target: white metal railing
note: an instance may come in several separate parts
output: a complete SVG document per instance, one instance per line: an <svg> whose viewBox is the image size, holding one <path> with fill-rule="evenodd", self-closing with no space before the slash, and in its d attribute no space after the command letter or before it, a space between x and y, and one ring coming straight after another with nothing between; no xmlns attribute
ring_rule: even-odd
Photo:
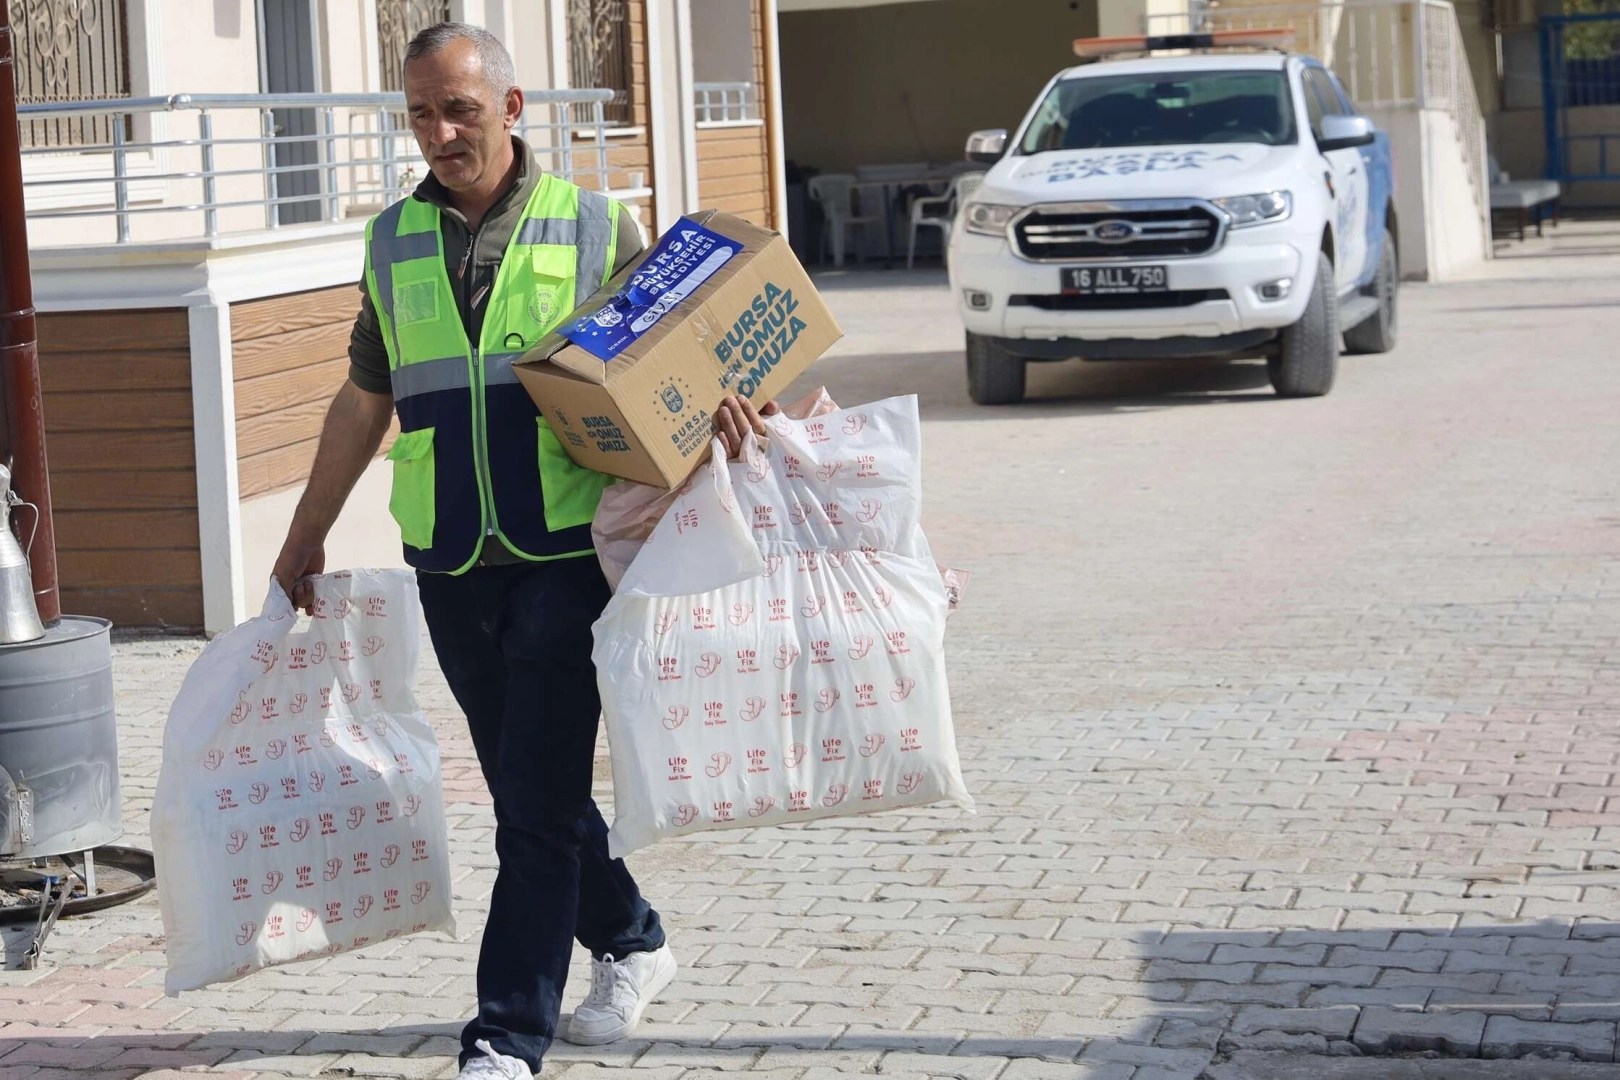
<svg viewBox="0 0 1620 1080"><path fill-rule="evenodd" d="M116 243L132 243L134 222L162 218L168 223L142 239L205 236L278 228L296 222L332 222L371 214L410 192L426 173L425 163L403 116L403 94L180 94L164 97L20 105L20 119L109 117L109 143L24 150L24 189L29 221L48 234L32 243L85 243L96 229L63 230L55 224L66 218L110 222ZM599 190L610 188L609 145L604 136L604 106L614 98L610 89L525 91L525 110L514 130L531 144L545 169Z"/></svg>
<svg viewBox="0 0 1620 1080"><path fill-rule="evenodd" d="M1323 0L1316 2L1242 4L1198 9L1191 15L1146 15L1148 33L1179 33L1190 17L1194 31L1293 28L1296 51L1316 57L1332 68L1359 107L1377 109L1428 108L1446 111L1453 118L1478 207L1485 213L1488 203L1484 124L1455 10L1447 0Z"/></svg>
<svg viewBox="0 0 1620 1080"><path fill-rule="evenodd" d="M748 82L699 82L693 84L697 124L701 126L756 121L760 120L754 83Z"/></svg>

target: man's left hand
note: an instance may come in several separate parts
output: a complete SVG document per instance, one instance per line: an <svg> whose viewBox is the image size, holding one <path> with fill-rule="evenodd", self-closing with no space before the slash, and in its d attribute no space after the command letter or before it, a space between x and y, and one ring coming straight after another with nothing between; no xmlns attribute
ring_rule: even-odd
<svg viewBox="0 0 1620 1080"><path fill-rule="evenodd" d="M768 402L758 410L748 398L728 397L722 401L716 420L718 434L722 441L729 459L735 460L740 457L745 433L751 429L758 437L766 436L766 428L762 417L776 414L779 410L775 401Z"/></svg>

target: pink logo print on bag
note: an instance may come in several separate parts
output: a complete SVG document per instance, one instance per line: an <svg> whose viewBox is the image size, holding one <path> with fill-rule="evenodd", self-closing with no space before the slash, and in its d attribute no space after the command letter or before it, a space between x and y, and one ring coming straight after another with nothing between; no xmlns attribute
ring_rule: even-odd
<svg viewBox="0 0 1620 1080"><path fill-rule="evenodd" d="M350 598L342 597L334 606L334 617L340 620L345 618L355 610L355 606Z"/></svg>
<svg viewBox="0 0 1620 1080"><path fill-rule="evenodd" d="M763 748L754 748L747 751L748 766L746 771L750 774L762 774L770 771L768 763L768 751Z"/></svg>
<svg viewBox="0 0 1620 1080"><path fill-rule="evenodd" d="M818 468L816 474L817 478L824 482L830 482L841 472L844 464L841 460L831 460L822 463Z"/></svg>
<svg viewBox="0 0 1620 1080"><path fill-rule="evenodd" d="M859 752L862 757L869 758L879 752L886 742L885 736L874 732L867 735L863 741L863 745L859 748Z"/></svg>
<svg viewBox="0 0 1620 1080"><path fill-rule="evenodd" d="M704 701L705 718L704 727L723 726L727 723L724 714L724 703L720 701Z"/></svg>
<svg viewBox="0 0 1620 1080"><path fill-rule="evenodd" d="M824 639L811 640L811 644L813 656L812 665L828 664L835 661L831 653L831 645L830 640Z"/></svg>
<svg viewBox="0 0 1620 1080"><path fill-rule="evenodd" d="M910 652L907 642L907 632L899 630L887 632L886 637L889 655L902 655Z"/></svg>
<svg viewBox="0 0 1620 1080"><path fill-rule="evenodd" d="M681 680L679 657L658 657L659 670L658 681L677 681Z"/></svg>
<svg viewBox="0 0 1620 1080"><path fill-rule="evenodd" d="M819 568L818 552L814 550L799 550L798 555L798 568L800 572L816 572Z"/></svg>
<svg viewBox="0 0 1620 1080"><path fill-rule="evenodd" d="M337 835L337 831L334 814L330 812L320 812L318 818L320 836L324 837Z"/></svg>
<svg viewBox="0 0 1620 1080"><path fill-rule="evenodd" d="M767 813L776 806L776 800L768 795L761 795L756 797L752 806L748 811L749 816L757 818Z"/></svg>
<svg viewBox="0 0 1620 1080"><path fill-rule="evenodd" d="M822 739L822 763L839 762L847 759L843 749L843 739L835 737L831 737Z"/></svg>
<svg viewBox="0 0 1620 1080"><path fill-rule="evenodd" d="M312 792L318 794L324 790L325 782L325 774L319 770L311 770L309 777L309 787Z"/></svg>
<svg viewBox="0 0 1620 1080"><path fill-rule="evenodd" d="M383 770L383 763L378 759L369 759L367 765L367 775L369 779L376 780L381 778Z"/></svg>
<svg viewBox="0 0 1620 1080"><path fill-rule="evenodd" d="M679 536L689 529L696 529L699 524L699 517L697 509L693 508L675 513L674 518Z"/></svg>
<svg viewBox="0 0 1620 1080"><path fill-rule="evenodd" d="M378 800L374 806L377 823L382 824L390 823L394 820L392 802L389 800Z"/></svg>
<svg viewBox="0 0 1620 1080"><path fill-rule="evenodd" d="M778 528L774 519L775 509L773 505L755 505L753 528L757 530L764 530Z"/></svg>
<svg viewBox="0 0 1620 1080"><path fill-rule="evenodd" d="M821 420L805 421L805 433L809 444L818 444L830 441L830 436L826 431L826 424Z"/></svg>
<svg viewBox="0 0 1620 1080"><path fill-rule="evenodd" d="M867 635L859 635L854 638L851 646L847 651L851 659L862 659L868 654L875 643L873 638Z"/></svg>
<svg viewBox="0 0 1620 1080"><path fill-rule="evenodd" d="M386 718L378 715L373 721L371 725L371 729L374 734L380 738L387 736L389 730Z"/></svg>
<svg viewBox="0 0 1620 1080"><path fill-rule="evenodd" d="M343 921L341 901L328 901L325 906L326 913L325 922L329 926Z"/></svg>
<svg viewBox="0 0 1620 1080"><path fill-rule="evenodd" d="M309 741L309 737L307 733L295 733L293 737L295 750L295 754L301 754L305 752L309 752L311 748Z"/></svg>
<svg viewBox="0 0 1620 1080"><path fill-rule="evenodd" d="M377 701L381 701L383 697L382 682L380 679L370 679L369 684L371 691L372 700Z"/></svg>
<svg viewBox="0 0 1620 1080"><path fill-rule="evenodd" d="M729 753L717 752L711 755L710 764L705 767L705 774L711 778L717 778L726 773L733 759Z"/></svg>
<svg viewBox="0 0 1620 1080"><path fill-rule="evenodd" d="M801 654L799 648L792 644L785 644L779 647L777 656L773 662L775 667L780 670L785 670L793 665Z"/></svg>
<svg viewBox="0 0 1620 1080"><path fill-rule="evenodd" d="M298 782L296 777L283 777L280 782L283 790L283 800L299 799L300 795L298 789Z"/></svg>
<svg viewBox="0 0 1620 1080"><path fill-rule="evenodd" d="M874 683L862 683L855 686L856 700L856 709L873 707L876 703Z"/></svg>
<svg viewBox="0 0 1620 1080"><path fill-rule="evenodd" d="M356 875L368 874L371 870L369 863L369 852L363 851L358 851L353 854L352 859L353 866L352 873Z"/></svg>
<svg viewBox="0 0 1620 1080"><path fill-rule="evenodd" d="M660 636L668 633L675 625L678 620L678 615L672 611L660 612L655 621L655 633Z"/></svg>
<svg viewBox="0 0 1620 1080"><path fill-rule="evenodd" d="M301 842L310 835L311 827L309 819L304 817L298 817L289 832L289 837L292 842L297 843Z"/></svg>
<svg viewBox="0 0 1620 1080"><path fill-rule="evenodd" d="M757 696L751 696L746 699L745 704L740 713L741 719L745 722L752 722L758 719L765 710L767 703L763 697Z"/></svg>
<svg viewBox="0 0 1620 1080"><path fill-rule="evenodd" d="M239 766L257 764L257 758L253 756L252 749L250 745L241 745L233 748L233 752L236 758L236 764Z"/></svg>
<svg viewBox="0 0 1620 1080"><path fill-rule="evenodd" d="M733 813L734 802L723 800L714 802L712 805L714 812L713 822L718 823L729 823L735 820Z"/></svg>
<svg viewBox="0 0 1620 1080"><path fill-rule="evenodd" d="M383 868L391 868L398 860L402 853L402 849L396 844L389 844L385 846L380 862Z"/></svg>
<svg viewBox="0 0 1620 1080"><path fill-rule="evenodd" d="M288 650L287 670L304 670L308 668L308 650L304 647L293 647Z"/></svg>
<svg viewBox="0 0 1620 1080"><path fill-rule="evenodd" d="M266 873L264 883L261 887L261 892L266 895L270 895L275 893L284 879L282 872L275 870L271 870Z"/></svg>
<svg viewBox="0 0 1620 1080"><path fill-rule="evenodd" d="M841 784L834 784L829 787L828 792L822 799L823 805L830 808L839 804L847 797L849 789L847 785Z"/></svg>
<svg viewBox="0 0 1620 1080"><path fill-rule="evenodd" d="M325 641L317 641L312 649L311 656L311 665L318 665L324 662L328 654L328 649Z"/></svg>
<svg viewBox="0 0 1620 1080"><path fill-rule="evenodd" d="M277 836L277 826L273 824L264 824L259 827L260 840L259 845L260 850L276 848L280 846Z"/></svg>
<svg viewBox="0 0 1620 1080"><path fill-rule="evenodd" d="M794 429L793 422L785 416L777 415L770 422L772 428L780 435L784 437L792 436Z"/></svg>
<svg viewBox="0 0 1620 1080"><path fill-rule="evenodd" d="M747 479L751 482L757 483L763 481L769 473L768 459L762 454L755 452L750 457L747 470L745 474Z"/></svg>
<svg viewBox="0 0 1620 1080"><path fill-rule="evenodd" d="M287 746L285 740L277 738L269 741L266 746L266 753L268 758L272 760L278 760L284 756Z"/></svg>
<svg viewBox="0 0 1620 1080"><path fill-rule="evenodd" d="M326 861L323 873L323 879L328 882L335 881L341 874L344 863L342 858L334 856L330 858Z"/></svg>
<svg viewBox="0 0 1620 1080"><path fill-rule="evenodd" d="M868 498L861 501L861 509L856 512L856 519L863 523L869 523L877 517L882 509L882 504L879 500Z"/></svg>
<svg viewBox="0 0 1620 1080"><path fill-rule="evenodd" d="M414 817L423 804L422 798L416 794L411 794L406 797L403 809L404 817L409 818Z"/></svg>
<svg viewBox="0 0 1620 1080"><path fill-rule="evenodd" d="M357 898L357 902L352 914L355 919L364 919L374 905L374 901L371 894L363 894Z"/></svg>
<svg viewBox="0 0 1620 1080"><path fill-rule="evenodd" d="M411 862L415 863L428 860L427 845L426 839L413 839L411 842L412 853Z"/></svg>
<svg viewBox="0 0 1620 1080"><path fill-rule="evenodd" d="M324 727L319 736L319 740L324 747L330 748L335 746L336 742L336 733L333 726L329 725Z"/></svg>
<svg viewBox="0 0 1620 1080"><path fill-rule="evenodd" d="M253 662L260 665L263 673L268 674L275 666L280 656L272 644L264 641L259 641L252 657Z"/></svg>
<svg viewBox="0 0 1620 1080"><path fill-rule="evenodd" d="M759 672L756 649L743 649L736 652L738 663L736 670L738 674L751 674Z"/></svg>
<svg viewBox="0 0 1620 1080"><path fill-rule="evenodd" d="M920 771L904 774L897 786L898 792L902 795L908 795L916 791L922 782L923 775Z"/></svg>
<svg viewBox="0 0 1620 1080"><path fill-rule="evenodd" d="M233 830L229 836L226 847L228 853L233 855L238 854L246 847L248 840L248 834L242 830Z"/></svg>
<svg viewBox="0 0 1620 1080"><path fill-rule="evenodd" d="M698 631L717 629L717 625L713 609L705 606L700 606L692 608L693 622L693 630Z"/></svg>
<svg viewBox="0 0 1620 1080"><path fill-rule="evenodd" d="M875 600L878 606L883 609L887 609L891 606L893 599L893 593L889 588L881 583L878 583L875 587L874 594Z"/></svg>
<svg viewBox="0 0 1620 1080"><path fill-rule="evenodd" d="M235 936L236 943L240 946L246 946L252 941L257 931L258 927L255 922L249 921L241 924L238 932Z"/></svg>
<svg viewBox="0 0 1620 1080"><path fill-rule="evenodd" d="M667 710L667 714L661 723L668 730L677 730L684 724L689 715L690 711L687 706L670 706Z"/></svg>
<svg viewBox="0 0 1620 1080"><path fill-rule="evenodd" d="M349 640L339 640L337 653L334 659L339 662L352 662L355 658L353 646L353 642Z"/></svg>
<svg viewBox="0 0 1620 1080"><path fill-rule="evenodd" d="M783 461L786 479L806 479L801 458L791 455L783 455Z"/></svg>
<svg viewBox="0 0 1620 1080"><path fill-rule="evenodd" d="M360 699L364 692L362 687L357 684L344 684L342 688L342 700L346 703L352 704Z"/></svg>
<svg viewBox="0 0 1620 1080"><path fill-rule="evenodd" d="M297 932L306 932L312 928L315 923L318 916L316 911L312 908L305 908L301 911L295 926Z"/></svg>
<svg viewBox="0 0 1620 1080"><path fill-rule="evenodd" d="M847 524L840 516L841 510L840 505L836 502L827 502L822 505L822 510L830 525L839 526Z"/></svg>
<svg viewBox="0 0 1620 1080"><path fill-rule="evenodd" d="M320 708L324 711L328 711L333 707L331 686L325 686L320 688Z"/></svg>
<svg viewBox="0 0 1620 1080"><path fill-rule="evenodd" d="M247 877L237 877L232 880L233 894L233 903L238 901L251 900L252 896L250 881Z"/></svg>
<svg viewBox="0 0 1620 1080"><path fill-rule="evenodd" d="M766 557L766 576L774 576L783 564L783 557L776 554L771 554Z"/></svg>
<svg viewBox="0 0 1620 1080"><path fill-rule="evenodd" d="M896 688L889 693L892 701L899 702L907 700L915 687L915 679L908 677L900 677L895 680Z"/></svg>
<svg viewBox="0 0 1620 1080"><path fill-rule="evenodd" d="M327 610L329 602L326 598L316 598L311 605L312 611L312 619L321 620L328 618Z"/></svg>
<svg viewBox="0 0 1620 1080"><path fill-rule="evenodd" d="M362 806L351 806L348 812L347 823L350 830L358 829L364 823L366 815L366 809Z"/></svg>
<svg viewBox="0 0 1620 1080"><path fill-rule="evenodd" d="M819 594L814 594L808 598L801 608L801 614L807 619L818 617L826 608L826 598Z"/></svg>
<svg viewBox="0 0 1620 1080"><path fill-rule="evenodd" d="M920 729L915 727L901 729L901 752L921 751Z"/></svg>
<svg viewBox="0 0 1620 1080"><path fill-rule="evenodd" d="M785 692L780 695L781 705L781 716L785 718L802 715L801 711L798 707L799 694L795 692Z"/></svg>
<svg viewBox="0 0 1620 1080"><path fill-rule="evenodd" d="M387 912L400 910L399 893L398 888L385 888L383 892L384 903L383 910ZM398 934L397 928L385 934L385 940Z"/></svg>
<svg viewBox="0 0 1620 1080"><path fill-rule="evenodd" d="M843 433L851 435L858 434L863 431L867 423L867 418L864 413L854 412L846 415L842 427Z"/></svg>
<svg viewBox="0 0 1620 1080"><path fill-rule="evenodd" d="M740 626L745 624L749 621L754 609L752 605L740 602L733 605L732 611L728 618L728 622L734 626Z"/></svg>
<svg viewBox="0 0 1620 1080"><path fill-rule="evenodd" d="M870 801L882 799L883 794L883 781L877 777L864 781L864 792L862 797L863 801Z"/></svg>
<svg viewBox="0 0 1620 1080"><path fill-rule="evenodd" d="M277 709L277 698L273 696L268 696L262 699L262 703L261 718L266 721L278 718L280 715Z"/></svg>
<svg viewBox="0 0 1620 1080"><path fill-rule="evenodd" d="M714 674L719 668L722 662L720 654L712 652L705 652L702 656L699 663L695 668L695 673L700 677L706 678Z"/></svg>
<svg viewBox="0 0 1620 1080"><path fill-rule="evenodd" d="M270 790L267 784L260 782L256 782L250 787L249 800L256 805L263 803L268 796Z"/></svg>
<svg viewBox="0 0 1620 1080"><path fill-rule="evenodd" d="M880 474L875 455L869 454L856 456L857 478L879 478Z"/></svg>
<svg viewBox="0 0 1620 1080"><path fill-rule="evenodd" d="M842 595L843 610L845 614L859 614L864 612L864 608L861 604L858 592L854 590L845 590Z"/></svg>
<svg viewBox="0 0 1620 1080"><path fill-rule="evenodd" d="M689 804L682 804L677 810L672 820L674 825L678 828L689 826L698 819L699 812L696 806Z"/></svg>
<svg viewBox="0 0 1620 1080"><path fill-rule="evenodd" d="M302 714L308 702L308 698L306 694L299 692L294 695L289 705L289 712L294 715L298 715Z"/></svg>
<svg viewBox="0 0 1620 1080"><path fill-rule="evenodd" d="M402 752L398 752L394 756L397 771L403 775L413 774L414 769L407 754Z"/></svg>
<svg viewBox="0 0 1620 1080"><path fill-rule="evenodd" d="M789 519L791 524L796 525L804 525L808 520L808 511L804 504L796 500L789 509Z"/></svg>
<svg viewBox="0 0 1620 1080"><path fill-rule="evenodd" d="M218 802L218 810L223 811L237 808L239 804L234 801L233 794L233 789L227 788L223 788L215 790L215 795Z"/></svg>
<svg viewBox="0 0 1620 1080"><path fill-rule="evenodd" d="M203 762L205 769L211 771L215 771L219 769L223 762L223 752L216 748L208 752L204 757Z"/></svg>
<svg viewBox="0 0 1620 1080"><path fill-rule="evenodd" d="M808 749L803 743L793 743L784 756L784 764L789 769L795 769L804 761L808 754Z"/></svg>
<svg viewBox="0 0 1620 1080"><path fill-rule="evenodd" d="M365 616L375 618L386 618L386 609L387 597L380 595L366 597L366 605Z"/></svg>
<svg viewBox="0 0 1620 1080"><path fill-rule="evenodd" d="M354 766L350 763L340 763L337 767L340 780L340 787L349 786L359 783L358 779L354 774Z"/></svg>
<svg viewBox="0 0 1620 1080"><path fill-rule="evenodd" d="M847 564L851 553L846 549L828 549L823 553L826 560L829 564L836 568L841 569Z"/></svg>
<svg viewBox="0 0 1620 1080"><path fill-rule="evenodd" d="M768 603L770 610L768 621L773 622L791 621L791 617L787 610L787 600L783 598L772 598Z"/></svg>
<svg viewBox="0 0 1620 1080"><path fill-rule="evenodd" d="M824 688L819 692L815 708L817 712L825 713L834 708L840 699L840 692L833 688Z"/></svg>
<svg viewBox="0 0 1620 1080"><path fill-rule="evenodd" d="M280 939L285 937L284 917L280 915L271 915L266 918L266 940Z"/></svg>

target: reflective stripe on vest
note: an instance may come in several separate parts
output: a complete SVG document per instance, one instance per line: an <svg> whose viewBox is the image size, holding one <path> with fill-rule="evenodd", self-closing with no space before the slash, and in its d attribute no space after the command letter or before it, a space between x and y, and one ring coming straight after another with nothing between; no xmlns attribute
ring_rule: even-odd
<svg viewBox="0 0 1620 1080"><path fill-rule="evenodd" d="M407 561L421 569L457 573L475 565L484 544L494 537L521 556L536 560L591 553L588 525L602 490L613 479L572 464L517 380L512 364L608 280L616 238L619 203L547 174L531 194L487 297L479 346L470 347L445 264L439 208L414 197L392 205L367 226L367 284L389 354L392 388L402 433L390 454L396 475L390 505L405 537Z"/></svg>

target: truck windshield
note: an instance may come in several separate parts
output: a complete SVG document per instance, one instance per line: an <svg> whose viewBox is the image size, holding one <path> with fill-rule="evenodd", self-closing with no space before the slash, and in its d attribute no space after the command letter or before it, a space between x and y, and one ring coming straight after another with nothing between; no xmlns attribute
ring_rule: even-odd
<svg viewBox="0 0 1620 1080"><path fill-rule="evenodd" d="M1042 102L1021 143L1020 152L1026 155L1055 150L1225 143L1289 144L1296 142L1296 127L1287 82L1282 71L1233 70L1217 71L1158 72L1073 78L1057 83Z"/></svg>

